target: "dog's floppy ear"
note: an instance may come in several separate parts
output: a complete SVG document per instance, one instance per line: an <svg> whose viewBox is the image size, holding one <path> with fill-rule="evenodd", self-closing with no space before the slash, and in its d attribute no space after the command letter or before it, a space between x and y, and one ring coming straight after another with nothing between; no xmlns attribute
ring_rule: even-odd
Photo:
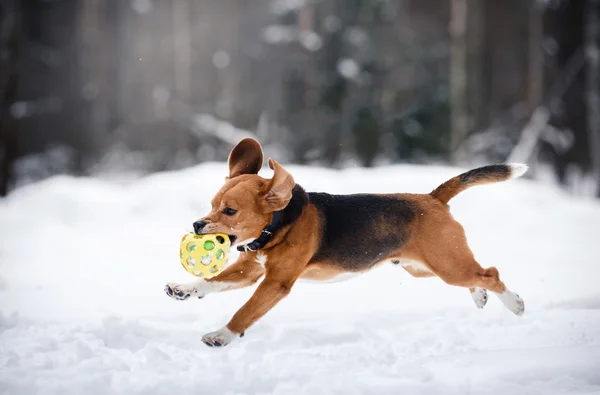
<svg viewBox="0 0 600 395"><path fill-rule="evenodd" d="M262 167L263 159L262 149L260 143L254 139L250 138L245 138L236 145L231 152L228 159L229 171L229 178L233 178L243 174L257 174Z"/></svg>
<svg viewBox="0 0 600 395"><path fill-rule="evenodd" d="M262 204L266 212L279 211L286 207L292 196L292 190L295 186L295 182L291 174L284 169L280 164L272 159L268 159L268 166L274 171L273 177L265 185L260 194L260 198L263 199Z"/></svg>

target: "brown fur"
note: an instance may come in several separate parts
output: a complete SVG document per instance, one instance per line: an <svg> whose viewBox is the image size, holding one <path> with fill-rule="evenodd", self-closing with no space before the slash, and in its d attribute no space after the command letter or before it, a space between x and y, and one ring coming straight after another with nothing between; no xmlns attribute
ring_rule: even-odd
<svg viewBox="0 0 600 395"><path fill-rule="evenodd" d="M324 248L325 219L322 209L310 200L295 221L278 230L272 240L258 252L241 253L239 259L220 274L206 281L230 284L223 290L246 287L255 284L264 274L264 279L249 300L238 310L226 327L240 335L289 293L299 277L315 280L329 280L346 271L363 272L388 261L399 264L415 277L437 276L448 284L469 288L473 293L476 287L502 293L507 289L499 278L498 270L493 267L485 269L476 261L467 243L463 227L452 217L446 203L459 192L476 184L499 181L510 178L510 167L507 173L500 166L487 172L477 169L447 181L430 194L400 194L380 195L382 200L401 203L407 210L405 223L400 224L403 238L399 238L398 247L367 266L348 266L329 253L317 253ZM270 159L268 164L275 173L270 180L256 175L262 164L262 151L258 142L246 138L234 148L229 159L230 174L224 185L212 200L212 211L202 220L208 223L202 233L222 232L233 235L239 240L258 237L262 229L271 222L274 212L285 208L290 201L295 183L292 176L278 163ZM368 233L372 237L383 238L390 235L390 224L383 221L369 225ZM224 208L233 208L238 212L231 217L223 213ZM267 258L264 267L257 263L257 253ZM409 264L418 261L418 266Z"/></svg>

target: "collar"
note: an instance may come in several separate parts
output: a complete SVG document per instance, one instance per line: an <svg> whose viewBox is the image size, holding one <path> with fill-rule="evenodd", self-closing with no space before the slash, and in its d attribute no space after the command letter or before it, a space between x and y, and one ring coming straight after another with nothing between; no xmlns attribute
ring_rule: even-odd
<svg viewBox="0 0 600 395"><path fill-rule="evenodd" d="M271 223L265 227L262 231L260 236L256 239L248 244L242 245L237 246L237 250L243 252L255 252L262 248L272 239L274 234L277 230L282 211L275 211Z"/></svg>

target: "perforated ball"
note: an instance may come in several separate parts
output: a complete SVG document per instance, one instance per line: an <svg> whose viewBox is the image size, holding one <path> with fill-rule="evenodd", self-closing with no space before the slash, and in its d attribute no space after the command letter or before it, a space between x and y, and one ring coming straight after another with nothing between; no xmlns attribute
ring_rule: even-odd
<svg viewBox="0 0 600 395"><path fill-rule="evenodd" d="M213 234L197 235L194 233L187 233L181 238L180 253L180 261L185 270L194 276L206 278L211 277L221 272L226 264L231 243L227 234Z"/></svg>

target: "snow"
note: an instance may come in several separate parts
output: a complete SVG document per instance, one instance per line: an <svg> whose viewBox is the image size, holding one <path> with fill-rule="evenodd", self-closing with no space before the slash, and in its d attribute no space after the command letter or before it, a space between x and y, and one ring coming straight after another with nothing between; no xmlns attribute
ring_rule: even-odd
<svg viewBox="0 0 600 395"><path fill-rule="evenodd" d="M227 67L230 63L230 58L229 54L225 51L224 50L220 50L216 52L215 52L212 59L213 63L214 66L219 69L223 69Z"/></svg>
<svg viewBox="0 0 600 395"><path fill-rule="evenodd" d="M322 47L323 43L321 38L315 31L304 30L299 33L299 42L307 49L311 51L317 51Z"/></svg>
<svg viewBox="0 0 600 395"><path fill-rule="evenodd" d="M507 286L526 300L525 316L515 317L491 292L486 307L478 310L467 290L449 286L436 279L412 279L401 267L390 265L338 284L297 283L291 294L238 340L224 348L208 348L200 342L202 335L221 328L252 293L253 289L237 290L178 303L162 293L165 282L192 280L177 261L180 236L208 210L210 197L221 184L226 173L226 164L211 163L176 172L155 174L131 183L59 176L18 189L0 202L0 394L277 394L600 394L600 250L599 246L600 206L596 201L570 198L556 189L524 179L470 189L451 201L453 215L464 225L471 246L483 266L496 266ZM437 167L398 166L337 171L315 168L288 166L297 181L309 190L339 193L366 192L427 192L464 169Z"/></svg>
<svg viewBox="0 0 600 395"><path fill-rule="evenodd" d="M337 67L340 74L346 78L351 79L356 78L360 71L360 66L352 59L347 58L339 61Z"/></svg>

